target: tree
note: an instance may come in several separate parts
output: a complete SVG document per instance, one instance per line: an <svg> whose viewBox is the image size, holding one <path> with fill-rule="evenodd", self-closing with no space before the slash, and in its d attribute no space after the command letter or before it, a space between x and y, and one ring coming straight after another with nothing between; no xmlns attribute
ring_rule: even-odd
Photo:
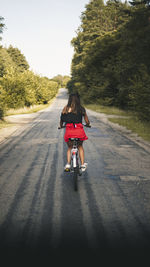
<svg viewBox="0 0 150 267"><path fill-rule="evenodd" d="M67 76L63 76L63 80L62 87L65 88L66 88L67 84L70 80L70 76L66 75Z"/></svg>
<svg viewBox="0 0 150 267"><path fill-rule="evenodd" d="M2 77L8 72L10 68L12 68L16 69L16 66L12 59L7 51L7 49L2 47L0 47L0 77Z"/></svg>
<svg viewBox="0 0 150 267"><path fill-rule="evenodd" d="M45 104L49 102L56 94L60 85L64 84L68 81L67 76L61 76L61 80L60 84L56 81L51 80L46 77L43 77L36 75L32 72L28 70L29 66L27 61L25 57L18 48L14 48L13 46L9 46L9 48L4 48L0 45L0 119L3 119L5 110L12 108L18 108L35 104ZM0 33L4 32L3 31L4 25L2 22L4 18L0 17ZM58 78L60 78L58 74Z"/></svg>
<svg viewBox="0 0 150 267"><path fill-rule="evenodd" d="M16 64L18 71L23 72L24 70L28 70L29 69L29 65L28 62L27 62L25 57L18 48L15 48L10 45L8 49L7 50L7 51L15 64Z"/></svg>
<svg viewBox="0 0 150 267"><path fill-rule="evenodd" d="M143 120L150 121L150 75L148 70L144 64L141 64L138 69L134 76L131 78L130 95L129 94L131 104L133 109L137 112L140 119Z"/></svg>
<svg viewBox="0 0 150 267"><path fill-rule="evenodd" d="M66 87L67 84L70 79L70 77L66 75L67 76L63 76L59 74L58 75L53 77L52 80L53 81L57 82L59 84L59 88L62 87Z"/></svg>
<svg viewBox="0 0 150 267"><path fill-rule="evenodd" d="M5 110L5 91L1 85L0 86L0 120L3 119Z"/></svg>
<svg viewBox="0 0 150 267"><path fill-rule="evenodd" d="M5 24L3 22L4 18L0 16L0 34L4 32L3 31ZM0 36L0 41L2 39Z"/></svg>
<svg viewBox="0 0 150 267"><path fill-rule="evenodd" d="M122 3L118 1L108 1L105 6L102 0L95 0L86 5L85 13L82 13L81 20L81 25L77 32L77 36L71 42L73 46L75 51L71 66L72 75L70 83L68 83L69 90L80 91L80 92L85 101L91 101L95 98L108 98L108 94L115 102L117 90L116 85L116 78L113 73L113 69L111 65L111 59L115 65L115 60L112 59L118 48L118 42L115 41L115 36L117 31L127 22L130 15L130 9L126 3ZM107 86L106 90L103 89Z"/></svg>
<svg viewBox="0 0 150 267"><path fill-rule="evenodd" d="M150 89L149 85L150 81L150 51L149 47L150 41L150 36L149 32L150 26L150 16L149 1L142 1L138 4L128 5L127 2L123 3L116 1L108 1L104 6L101 1L95 0L89 3L81 17L81 25L77 32L77 36L73 38L72 43L75 52L72 61L71 72L71 79L68 83L69 92L78 91L85 102L95 102L107 105L114 105L123 108L132 109L138 113L139 119L150 120L150 108L149 110Z"/></svg>

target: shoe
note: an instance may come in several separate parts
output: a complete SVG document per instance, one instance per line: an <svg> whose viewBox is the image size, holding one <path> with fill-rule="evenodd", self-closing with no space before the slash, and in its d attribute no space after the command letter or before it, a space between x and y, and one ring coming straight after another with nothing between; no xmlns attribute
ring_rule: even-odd
<svg viewBox="0 0 150 267"><path fill-rule="evenodd" d="M65 173L66 172L70 172L71 165L67 163L64 168Z"/></svg>
<svg viewBox="0 0 150 267"><path fill-rule="evenodd" d="M80 166L80 167L83 173L86 169L88 164L89 163L84 163L84 164Z"/></svg>

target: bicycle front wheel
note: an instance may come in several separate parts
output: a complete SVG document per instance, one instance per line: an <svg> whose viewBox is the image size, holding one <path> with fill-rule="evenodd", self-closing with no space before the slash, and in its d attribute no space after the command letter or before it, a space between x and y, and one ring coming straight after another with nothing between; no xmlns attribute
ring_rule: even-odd
<svg viewBox="0 0 150 267"><path fill-rule="evenodd" d="M78 173L77 168L74 168L73 178L74 182L74 190L77 191L78 189Z"/></svg>

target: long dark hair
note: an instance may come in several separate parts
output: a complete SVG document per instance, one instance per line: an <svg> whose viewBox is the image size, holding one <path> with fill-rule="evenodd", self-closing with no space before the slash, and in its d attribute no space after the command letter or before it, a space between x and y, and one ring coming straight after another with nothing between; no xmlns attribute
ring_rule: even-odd
<svg viewBox="0 0 150 267"><path fill-rule="evenodd" d="M77 93L73 93L69 95L68 103L66 109L67 114L70 107L71 108L71 112L76 113L76 114L80 112L83 113L84 109L81 105L80 100L80 95Z"/></svg>

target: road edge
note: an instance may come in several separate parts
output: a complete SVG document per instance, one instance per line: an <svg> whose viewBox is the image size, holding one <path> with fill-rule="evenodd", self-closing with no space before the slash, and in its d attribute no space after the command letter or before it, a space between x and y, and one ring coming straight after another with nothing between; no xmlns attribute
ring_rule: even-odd
<svg viewBox="0 0 150 267"><path fill-rule="evenodd" d="M111 127L115 130L118 131L124 136L130 140L135 143L149 153L150 153L150 144L149 142L144 140L142 137L138 136L138 134L134 133L130 130L129 130L125 127L118 124L119 123L114 123L108 120L109 117L110 116L103 113L101 113L88 109L86 109L88 113L94 116L105 124L109 125Z"/></svg>

